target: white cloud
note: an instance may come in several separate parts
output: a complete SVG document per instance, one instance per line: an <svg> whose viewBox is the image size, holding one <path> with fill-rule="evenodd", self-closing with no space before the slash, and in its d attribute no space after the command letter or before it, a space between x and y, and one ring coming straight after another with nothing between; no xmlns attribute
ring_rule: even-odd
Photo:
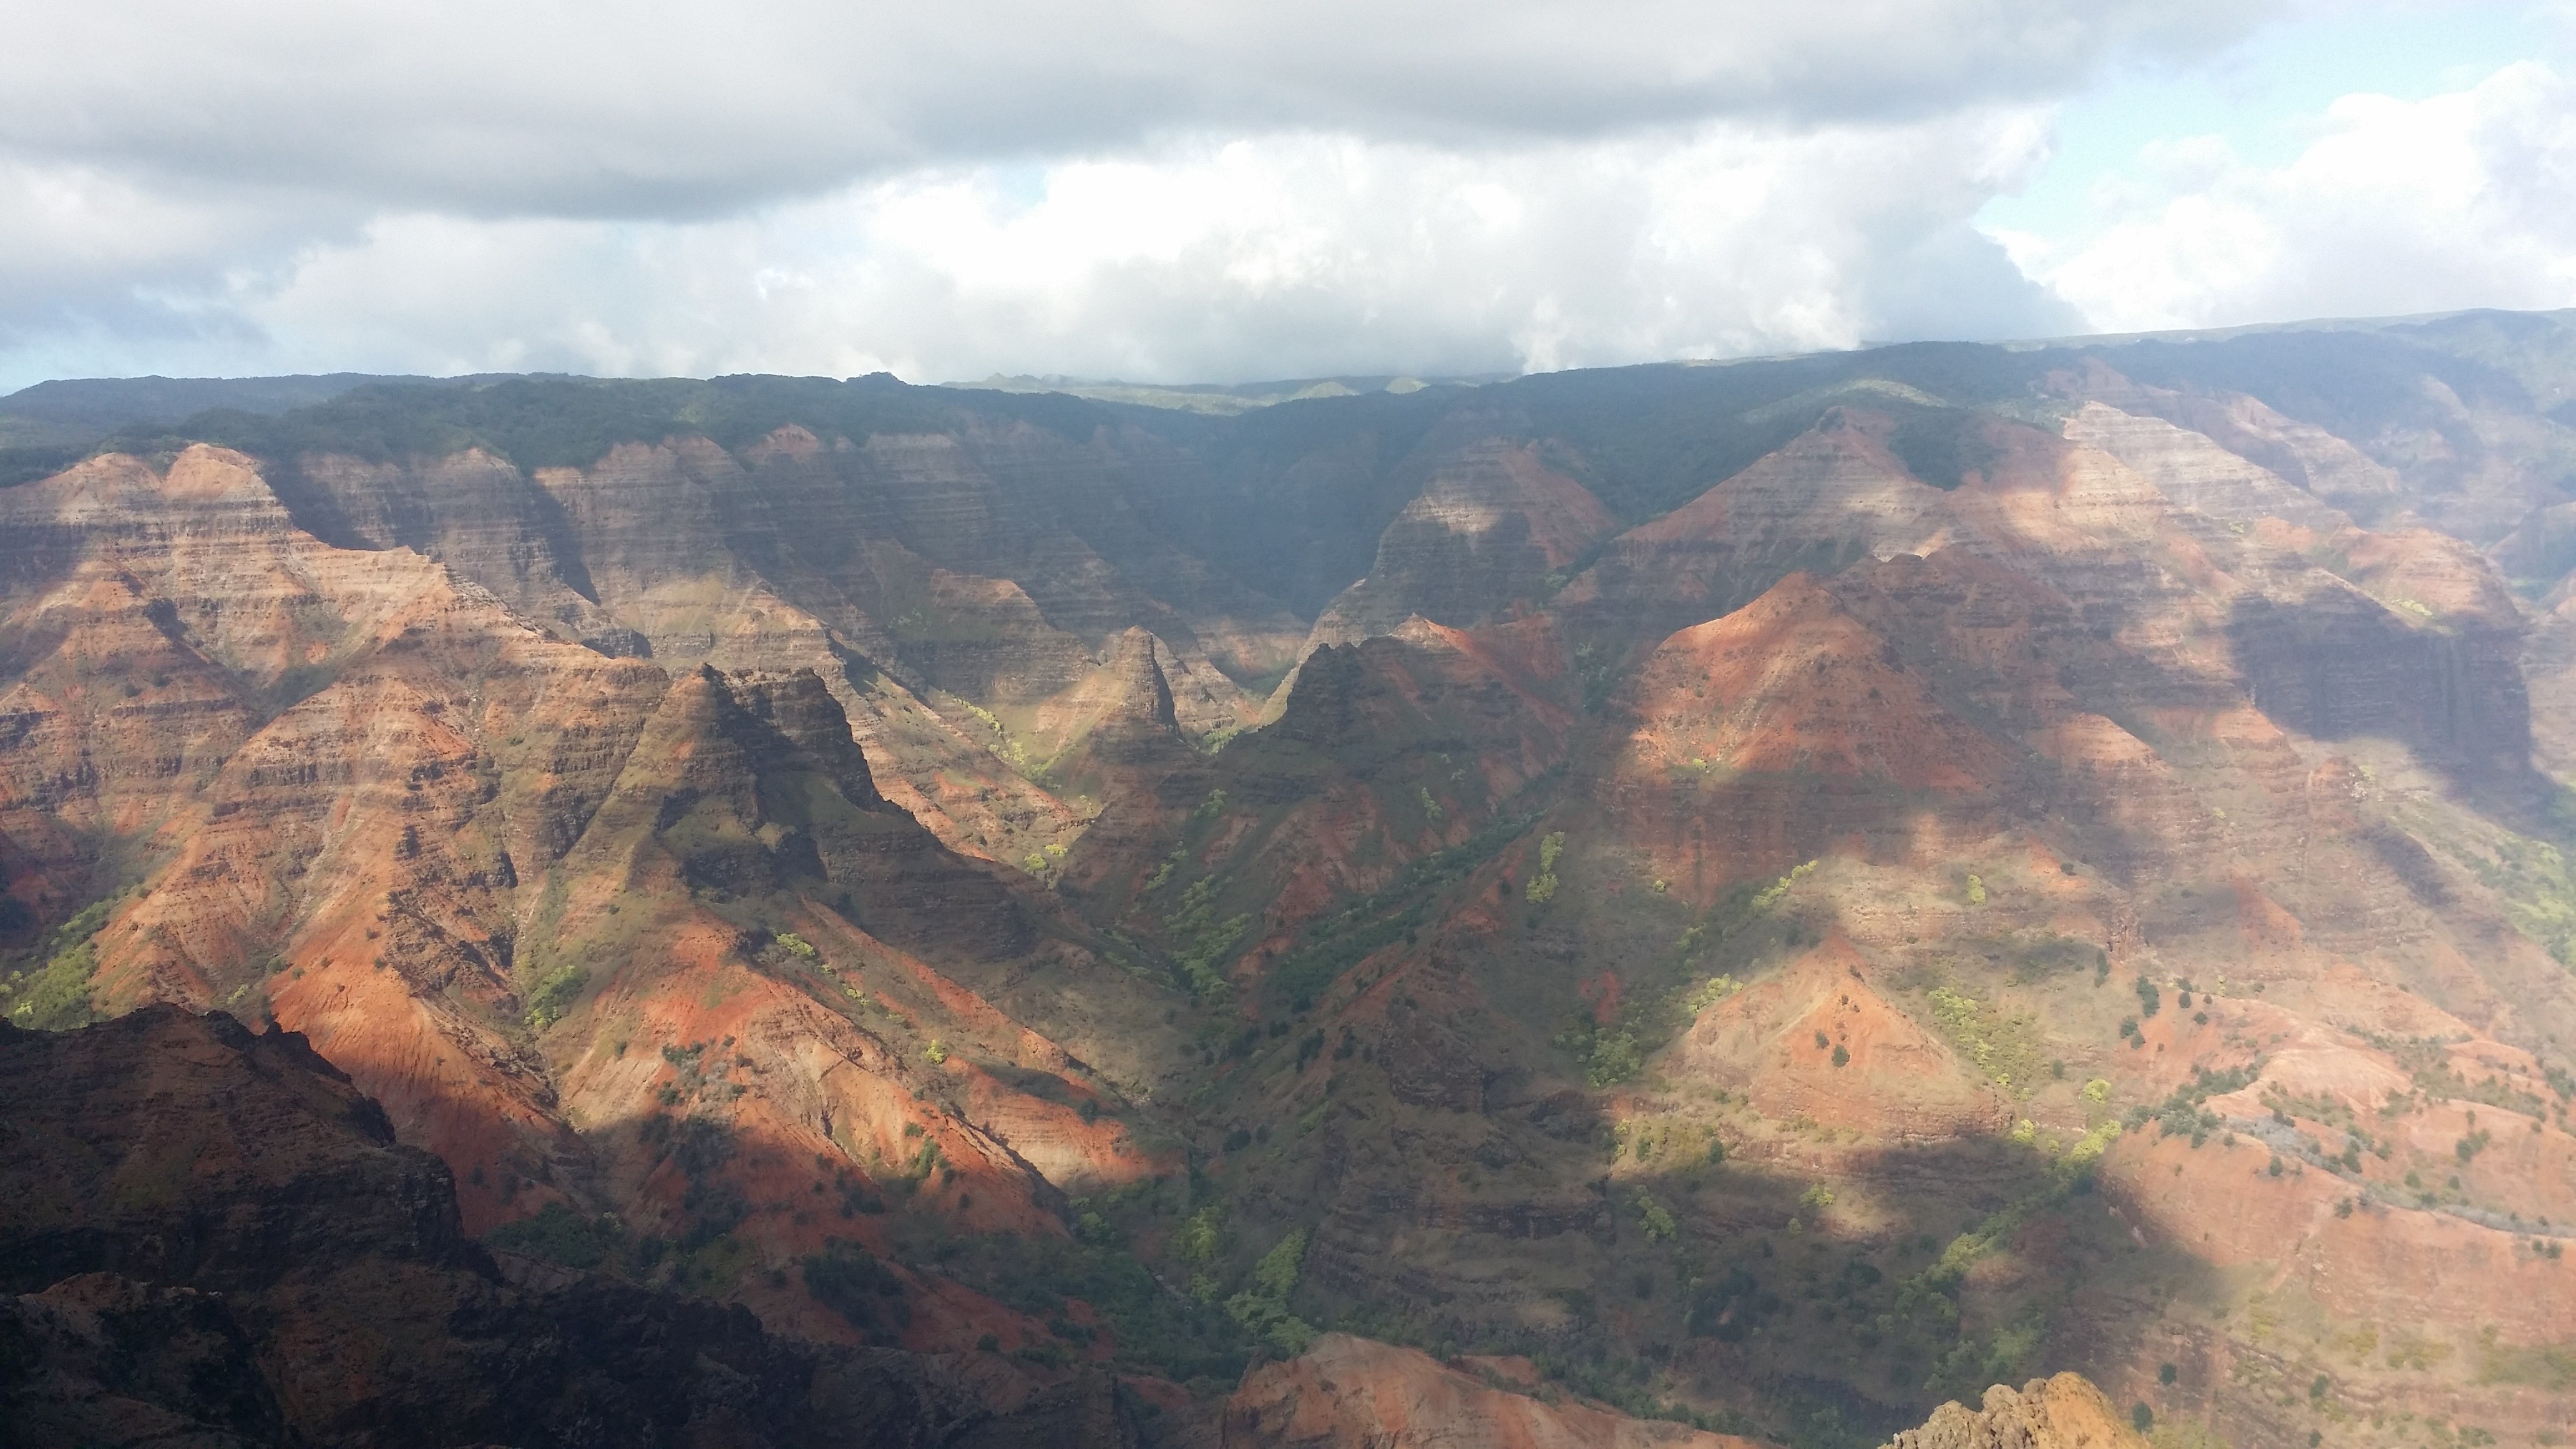
<svg viewBox="0 0 2576 1449"><path fill-rule="evenodd" d="M465 218L423 211L381 217L272 271L231 276L200 304L266 339L242 359L265 370L570 370L608 374L895 371L925 380L1024 370L1156 379L1277 377L1357 370L1489 371L1843 346L1880 336L2058 331L2073 320L1968 225L1978 206L2045 156L2045 128L2032 110L2005 107L1919 123L1811 127L1709 123L1688 132L1473 152L1320 133L1179 144L1045 167L1034 186L1017 170L954 168L916 172L737 217L668 222Z"/></svg>
<svg viewBox="0 0 2576 1449"><path fill-rule="evenodd" d="M2286 0L1858 0L1827 6L1759 0L1310 0L1294 5L1157 0L1070 4L1062 0L740 0L462 0L400 5L317 0L20 0L0 51L0 148L28 160L341 193L380 207L505 215L701 216L926 165L1096 153L1184 133L1338 132L1459 147L1590 137L1719 117L1815 122L1898 119L2065 93L2115 54L2207 54L2281 9Z"/></svg>
<svg viewBox="0 0 2576 1449"><path fill-rule="evenodd" d="M2158 143L2140 156L2138 174L2106 178L2094 191L2101 223L2086 235L2051 242L2020 235L2004 239L2025 272L2047 283L2102 330L2236 325L2310 317L2402 314L2470 307L2551 308L2576 305L2576 88L2544 65L2525 61L2502 69L2466 89L2411 102L2375 95L2346 95L2320 119L2318 136L2294 159L2275 168L2247 164L2215 138Z"/></svg>

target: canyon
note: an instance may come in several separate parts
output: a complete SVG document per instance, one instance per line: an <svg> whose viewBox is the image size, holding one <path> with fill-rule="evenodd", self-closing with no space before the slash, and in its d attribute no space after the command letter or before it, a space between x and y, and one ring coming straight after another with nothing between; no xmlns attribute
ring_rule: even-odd
<svg viewBox="0 0 2576 1449"><path fill-rule="evenodd" d="M1264 1444L2559 1444L2576 1432L2576 1131L2576 317L2481 312L2431 320L2028 347L1937 345L1314 396L1219 415L1060 394L801 378L309 380L189 414L94 383L0 489L0 1000L10 1108L6 1412L105 1442L522 1442L829 1443L872 1415L889 1443Z"/></svg>

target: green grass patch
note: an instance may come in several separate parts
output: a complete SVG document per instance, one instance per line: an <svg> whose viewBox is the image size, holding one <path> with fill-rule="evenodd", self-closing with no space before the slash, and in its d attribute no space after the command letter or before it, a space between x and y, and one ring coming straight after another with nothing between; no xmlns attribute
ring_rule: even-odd
<svg viewBox="0 0 2576 1449"><path fill-rule="evenodd" d="M2035 1017L2027 1013L2012 1013L1946 983L1932 987L1926 995L1937 1029L1997 1086L2027 1097L2045 1072L2044 1039Z"/></svg>
<svg viewBox="0 0 2576 1449"><path fill-rule="evenodd" d="M21 960L43 964L23 966L0 979L0 1007L14 1026L43 1030L69 1030L94 1021L89 988L98 963L93 939L128 894L120 893L91 903L52 931Z"/></svg>
<svg viewBox="0 0 2576 1449"><path fill-rule="evenodd" d="M589 979L589 972L577 965L563 965L544 975L524 998L524 1019L531 1028L540 1031L546 1030L565 1016Z"/></svg>

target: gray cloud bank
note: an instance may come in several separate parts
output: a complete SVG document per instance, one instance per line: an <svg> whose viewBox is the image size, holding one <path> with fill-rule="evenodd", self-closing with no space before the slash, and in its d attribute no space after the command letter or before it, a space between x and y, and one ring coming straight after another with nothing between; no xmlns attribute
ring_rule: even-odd
<svg viewBox="0 0 2576 1449"><path fill-rule="evenodd" d="M818 3L814 0L606 5L555 0L454 0L436 5L373 5L334 0L120 3L37 0L19 7L0 57L0 147L30 163L345 195L376 206L498 215L658 218L705 215L923 165L1091 153L1185 131L1233 135L1308 129L1459 147L1577 138L1726 117L1802 124L1913 119L1979 103L2059 95L2116 52L2197 55L2238 36L2276 6L2207 0L1859 0L1819 6L1764 0L1311 0L1303 5L1190 3Z"/></svg>
<svg viewBox="0 0 2576 1449"><path fill-rule="evenodd" d="M2133 315L2199 320L2321 294L2276 281L2300 218L2416 195L2375 175L2370 197L2331 167L2192 172L2116 217L2101 244L2017 237L2011 256L1973 218L2047 162L2054 103L2117 64L2184 64L2224 48L2293 0L1863 0L1829 7L1764 0L1243 4L581 4L478 1L407 7L254 0L218 6L33 0L13 12L0 54L0 389L53 375L310 371L897 372L920 379L1027 371L1169 380L1534 368L1829 347L1894 337L2035 335ZM2506 188L2570 160L2564 87L2538 71L2468 107L2372 121L2380 135L2450 125L2466 148L2422 163L2450 178L2473 151ZM2548 306L2573 244L2511 218L2479 233L2460 277L2507 257L2529 285L2467 300Z"/></svg>

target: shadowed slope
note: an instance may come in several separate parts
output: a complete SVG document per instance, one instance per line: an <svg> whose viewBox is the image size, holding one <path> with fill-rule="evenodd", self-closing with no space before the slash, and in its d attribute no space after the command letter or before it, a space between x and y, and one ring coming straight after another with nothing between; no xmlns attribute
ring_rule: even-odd
<svg viewBox="0 0 2576 1449"><path fill-rule="evenodd" d="M0 1328L15 1349L0 1372L0 1421L19 1442L299 1443L444 1446L462 1442L723 1442L742 1446L975 1442L1120 1444L1130 1440L1101 1380L1074 1376L1052 1391L985 1381L955 1364L884 1351L827 1351L770 1337L748 1313L513 1261L508 1272L462 1235L447 1169L429 1154L397 1144L380 1111L291 1033L253 1035L228 1018L153 1007L84 1031L49 1036L0 1028L0 1084L11 1141L0 1171L0 1262L7 1262ZM172 1366L162 1373L98 1351L102 1334Z"/></svg>

